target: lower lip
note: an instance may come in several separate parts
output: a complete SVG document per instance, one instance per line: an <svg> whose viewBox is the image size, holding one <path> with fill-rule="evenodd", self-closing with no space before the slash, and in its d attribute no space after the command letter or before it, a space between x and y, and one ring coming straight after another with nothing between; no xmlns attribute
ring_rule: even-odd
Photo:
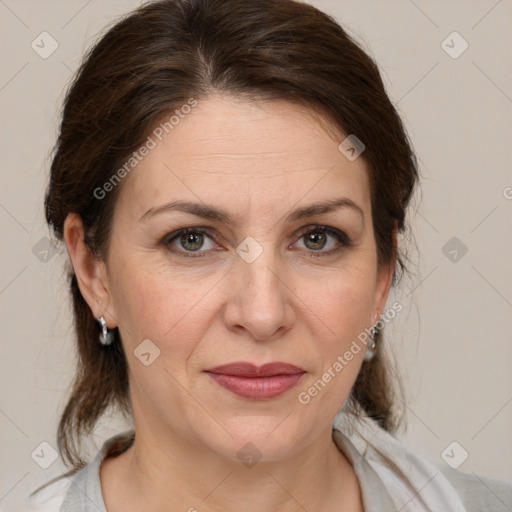
<svg viewBox="0 0 512 512"><path fill-rule="evenodd" d="M243 377L230 375L210 373L207 374L221 386L235 394L248 399L257 400L266 400L274 398L286 392L296 386L298 382L304 373L300 373L287 375L279 375L264 377Z"/></svg>

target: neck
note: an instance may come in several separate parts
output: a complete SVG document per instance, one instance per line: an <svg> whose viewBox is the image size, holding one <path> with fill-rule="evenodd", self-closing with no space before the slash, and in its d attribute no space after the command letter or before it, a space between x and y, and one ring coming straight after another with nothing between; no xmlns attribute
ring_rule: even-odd
<svg viewBox="0 0 512 512"><path fill-rule="evenodd" d="M138 428L133 446L116 458L106 459L102 465L103 491L106 507L110 511L152 510L156 512L173 509L194 512L228 512L242 509L248 512L278 511L282 512L309 511L362 511L359 486L351 465L333 441L330 428L325 430L313 443L288 459L276 461L260 461L251 466L221 458L213 452L191 445L186 440L141 435Z"/></svg>

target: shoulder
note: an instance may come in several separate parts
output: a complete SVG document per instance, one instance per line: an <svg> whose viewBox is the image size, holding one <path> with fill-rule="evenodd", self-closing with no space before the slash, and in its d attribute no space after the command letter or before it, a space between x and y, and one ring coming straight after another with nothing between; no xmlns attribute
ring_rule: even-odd
<svg viewBox="0 0 512 512"><path fill-rule="evenodd" d="M17 505L11 512L56 512L60 511L65 498L72 482L72 478L69 477L67 473L47 482L33 491L30 495L24 502Z"/></svg>
<svg viewBox="0 0 512 512"><path fill-rule="evenodd" d="M503 481L480 476L475 473L466 473L462 471L453 469L443 463L430 459L428 460L437 467L457 492L464 504L468 512L509 512L512 508L512 482Z"/></svg>
<svg viewBox="0 0 512 512"><path fill-rule="evenodd" d="M83 510L78 505L82 505L84 492L89 497L95 496L100 506L96 506L96 510L104 510L104 506L99 475L99 469L101 462L105 457L118 455L128 448L134 441L134 433L133 429L114 436L106 440L94 459L80 469L73 469L45 483L34 490L26 500L11 512L60 512L63 506L68 510Z"/></svg>

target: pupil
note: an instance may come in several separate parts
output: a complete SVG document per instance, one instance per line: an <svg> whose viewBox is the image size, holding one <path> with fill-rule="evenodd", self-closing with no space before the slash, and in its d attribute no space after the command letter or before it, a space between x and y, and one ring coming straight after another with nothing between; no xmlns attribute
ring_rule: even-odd
<svg viewBox="0 0 512 512"><path fill-rule="evenodd" d="M187 233L189 234L183 234L181 238L183 247L192 251L195 251L201 248L202 242L201 237L203 236L200 234L193 234ZM193 246L195 245L195 247L186 246L188 245L186 244L190 244Z"/></svg>
<svg viewBox="0 0 512 512"><path fill-rule="evenodd" d="M315 246L309 248L316 249L322 249L325 244L325 233L321 232L316 232L311 234L310 233L306 240L306 245L308 245L308 242L312 242L314 244L318 244L321 246Z"/></svg>

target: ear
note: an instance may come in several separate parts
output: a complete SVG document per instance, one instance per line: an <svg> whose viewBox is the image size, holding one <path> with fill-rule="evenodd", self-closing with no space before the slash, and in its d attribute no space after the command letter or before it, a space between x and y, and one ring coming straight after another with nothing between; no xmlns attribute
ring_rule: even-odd
<svg viewBox="0 0 512 512"><path fill-rule="evenodd" d="M84 240L84 233L83 224L80 216L74 213L70 213L66 218L64 224L64 238L81 293L90 308L94 318L104 317L108 327L113 329L117 324L114 312L110 306L111 302L105 263L92 255Z"/></svg>
<svg viewBox="0 0 512 512"><path fill-rule="evenodd" d="M379 317L383 314L386 303L391 286L396 261L397 247L397 225L395 220L395 225L392 232L392 244L393 242L392 256L389 263L380 267L378 270L375 294L374 307L371 320L371 324L374 325Z"/></svg>

